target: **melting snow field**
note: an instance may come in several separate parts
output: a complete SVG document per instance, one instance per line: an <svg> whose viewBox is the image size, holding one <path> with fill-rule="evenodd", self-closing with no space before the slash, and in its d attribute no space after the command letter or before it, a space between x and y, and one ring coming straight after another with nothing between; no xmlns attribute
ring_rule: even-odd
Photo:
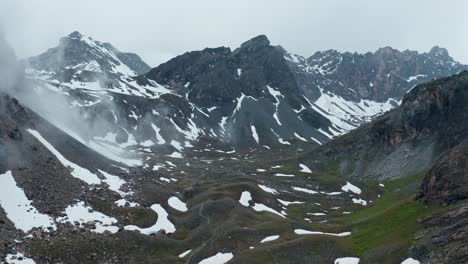
<svg viewBox="0 0 468 264"><path fill-rule="evenodd" d="M170 206L175 209L182 212L186 212L188 209L185 203L181 201L178 197L172 196L174 197L169 198L168 201L169 206Z"/></svg>
<svg viewBox="0 0 468 264"><path fill-rule="evenodd" d="M295 229L294 232L299 235L325 235L341 237L347 236L351 235L351 232L334 233L327 233L316 231L310 231L302 229Z"/></svg>
<svg viewBox="0 0 468 264"><path fill-rule="evenodd" d="M140 228L137 226L132 225L126 226L125 225L125 230L136 231L137 231L143 234L148 235L154 234L161 230L165 230L166 233L174 233L176 230L175 226L169 221L167 211L159 204L155 204L151 206L151 209L157 213L158 217L156 222L153 226L146 228Z"/></svg>
<svg viewBox="0 0 468 264"><path fill-rule="evenodd" d="M57 150L46 140L41 136L39 132L31 129L26 130L37 139L51 152L52 152L63 165L71 170L71 175L91 185L94 184L100 184L101 180L94 174L88 170L77 165L73 163L68 160Z"/></svg>
<svg viewBox="0 0 468 264"><path fill-rule="evenodd" d="M107 179L103 180L103 181L109 185L109 189L116 192L122 196L125 196L130 194L131 193L127 193L120 190L123 185L127 182L123 180L117 176L115 176L101 170L98 171Z"/></svg>
<svg viewBox="0 0 468 264"><path fill-rule="evenodd" d="M259 203L254 203L254 206L252 206L252 210L253 209L256 211L264 211L272 213L277 215L283 218L285 218L285 216L284 215L269 207L263 204ZM246 191L242 192L240 199L239 198L239 202L244 206L247 207L251 206L249 202L253 200L250 192Z"/></svg>
<svg viewBox="0 0 468 264"><path fill-rule="evenodd" d="M282 205L287 206L291 205L292 204L304 204L304 202L296 201L287 201L279 199L278 200Z"/></svg>
<svg viewBox="0 0 468 264"><path fill-rule="evenodd" d="M53 219L47 215L40 213L31 205L32 201L28 200L23 190L17 186L11 171L8 171L4 174L0 174L0 205L5 211L7 216L14 224L17 229L27 232L34 228L41 228L46 229L49 227L56 228Z"/></svg>
<svg viewBox="0 0 468 264"><path fill-rule="evenodd" d="M263 240L262 239L260 243L264 243L276 240L281 236L278 235L272 235L274 236L269 236L265 238Z"/></svg>
<svg viewBox="0 0 468 264"><path fill-rule="evenodd" d="M279 192L274 189L267 186L258 184L259 189L260 188L264 191L275 195L278 194L278 193Z"/></svg>
<svg viewBox="0 0 468 264"><path fill-rule="evenodd" d="M189 254L192 250L188 250L179 255L180 258L183 258Z"/></svg>
<svg viewBox="0 0 468 264"><path fill-rule="evenodd" d="M251 192L245 191L243 192L242 192L241 196L239 200L239 201L243 206L248 207L251 205L249 203L252 199L252 197L250 193Z"/></svg>
<svg viewBox="0 0 468 264"><path fill-rule="evenodd" d="M6 263L15 264L35 264L35 261L31 259L24 256L24 254L20 253L15 254L17 255L12 254L8 254L5 259ZM21 258L21 260L18 259Z"/></svg>
<svg viewBox="0 0 468 264"><path fill-rule="evenodd" d="M300 172L307 173L312 173L312 172L307 166L303 164L299 164L299 165L301 168Z"/></svg>
<svg viewBox="0 0 468 264"><path fill-rule="evenodd" d="M279 177L295 177L295 175L291 174L276 173L274 176Z"/></svg>
<svg viewBox="0 0 468 264"><path fill-rule="evenodd" d="M343 191L348 192L350 191L355 193L357 194L361 194L361 189L348 182L347 183L347 184L341 188Z"/></svg>
<svg viewBox="0 0 468 264"><path fill-rule="evenodd" d="M113 225L117 223L117 219L110 217L99 212L94 211L91 207L85 206L84 202L81 201L72 206L68 206L65 210L66 217L57 218L57 222L68 223L73 224L77 222L81 225L91 222L95 223L96 227L94 230L97 233L103 233L107 231L114 233L118 232L118 227Z"/></svg>
<svg viewBox="0 0 468 264"><path fill-rule="evenodd" d="M339 258L335 260L334 264L358 264L360 260L359 258L351 257L345 257L343 258Z"/></svg>
<svg viewBox="0 0 468 264"><path fill-rule="evenodd" d="M231 253L219 253L215 255L206 259L205 259L198 263L200 264L223 264L227 262L233 258L233 254Z"/></svg>
<svg viewBox="0 0 468 264"><path fill-rule="evenodd" d="M419 261L412 258L409 258L405 260L400 264L420 264L420 263Z"/></svg>
<svg viewBox="0 0 468 264"><path fill-rule="evenodd" d="M353 197L352 202L356 204L360 204L364 206L365 206L367 205L367 201L366 201L362 199L358 199L354 198Z"/></svg>
<svg viewBox="0 0 468 264"><path fill-rule="evenodd" d="M316 194L319 192L312 190L308 189L299 187L292 187L292 189L296 191L303 192L310 194Z"/></svg>

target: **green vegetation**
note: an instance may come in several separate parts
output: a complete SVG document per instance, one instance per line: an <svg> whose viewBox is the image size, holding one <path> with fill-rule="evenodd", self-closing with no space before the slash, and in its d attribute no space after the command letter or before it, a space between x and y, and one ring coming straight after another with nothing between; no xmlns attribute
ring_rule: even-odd
<svg viewBox="0 0 468 264"><path fill-rule="evenodd" d="M444 209L437 206L427 206L414 200L414 195L425 172L395 180L385 182L385 194L374 203L373 206L360 211L354 214L343 217L337 220L338 223L347 227L353 233L349 238L349 245L356 254L365 258L385 259L389 261L395 261L396 258L404 256L411 245L415 235L423 227L419 224L418 220Z"/></svg>

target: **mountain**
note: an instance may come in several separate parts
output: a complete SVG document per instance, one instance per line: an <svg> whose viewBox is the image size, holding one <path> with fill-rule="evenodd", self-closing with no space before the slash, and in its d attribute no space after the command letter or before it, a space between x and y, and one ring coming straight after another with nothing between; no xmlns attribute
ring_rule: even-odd
<svg viewBox="0 0 468 264"><path fill-rule="evenodd" d="M291 68L297 76L299 86L306 90L311 90L311 87L317 87L311 92L311 96L319 97L318 89L331 92L347 100L358 101L362 99L380 102L384 102L391 98L399 100L412 88L417 84L431 80L435 78L453 75L467 69L467 66L453 60L446 49L435 46L427 53L420 54L416 51L399 51L390 47L382 48L373 53L369 52L364 54L346 52L342 53L335 50L330 50L319 52L308 58L284 52Z"/></svg>
<svg viewBox="0 0 468 264"><path fill-rule="evenodd" d="M87 73L100 73L104 75L115 75L134 76L146 73L151 69L139 56L133 53L129 53L121 52L109 43L105 43L97 41L76 31L60 39L59 46L48 50L48 51L38 56L29 58L28 65L31 69L39 71L41 74L51 76L51 78L65 82L69 82L72 80L86 79Z"/></svg>
<svg viewBox="0 0 468 264"><path fill-rule="evenodd" d="M179 155L182 150L193 145L201 138L240 147L257 146L261 147L284 146L300 141L323 144L334 137L350 131L398 105L402 95L419 82L457 72L467 67L452 60L444 50L435 48L430 53L401 52L388 48L364 55L329 51L316 54L308 59L289 54L281 46L272 46L267 37L262 35L249 40L233 51L223 47L185 53L150 70L136 55L119 52L110 44L97 41L76 32L61 39L58 46L38 56L30 58L26 61L28 77L35 89L52 97L60 93L79 117L85 116L87 127L76 127L79 121L59 120L53 124L74 129L78 136L92 145L107 148L132 148L144 152L151 149L166 155ZM51 116L54 111L28 103L37 112ZM361 92L349 93L354 89ZM372 86L362 86L372 82Z"/></svg>

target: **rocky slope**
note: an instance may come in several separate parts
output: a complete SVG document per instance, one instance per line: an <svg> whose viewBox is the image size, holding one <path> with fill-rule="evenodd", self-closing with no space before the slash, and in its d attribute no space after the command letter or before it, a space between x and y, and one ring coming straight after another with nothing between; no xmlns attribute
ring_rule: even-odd
<svg viewBox="0 0 468 264"><path fill-rule="evenodd" d="M340 167L344 176L366 178L371 177L383 179L399 177L416 173L424 169L429 169L439 158L444 152L458 144L466 138L468 132L467 119L468 108L467 110L468 94L466 88L468 84L468 73L464 72L452 77L442 78L419 85L408 93L403 99L401 106L378 118L374 121L341 137L324 147L322 152L325 157L332 157L340 161Z"/></svg>

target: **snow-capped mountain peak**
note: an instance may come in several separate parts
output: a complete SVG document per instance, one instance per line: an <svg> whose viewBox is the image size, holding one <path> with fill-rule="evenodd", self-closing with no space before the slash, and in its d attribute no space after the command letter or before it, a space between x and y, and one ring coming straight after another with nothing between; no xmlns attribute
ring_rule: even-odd
<svg viewBox="0 0 468 264"><path fill-rule="evenodd" d="M101 42L75 31L68 35L61 38L57 47L53 48L42 54L28 59L30 69L35 70L44 75L49 79L64 80L78 80L81 78L87 79L90 75L97 74L106 75L135 76L145 73L151 69L139 56L133 53L125 53L120 51L109 43Z"/></svg>

